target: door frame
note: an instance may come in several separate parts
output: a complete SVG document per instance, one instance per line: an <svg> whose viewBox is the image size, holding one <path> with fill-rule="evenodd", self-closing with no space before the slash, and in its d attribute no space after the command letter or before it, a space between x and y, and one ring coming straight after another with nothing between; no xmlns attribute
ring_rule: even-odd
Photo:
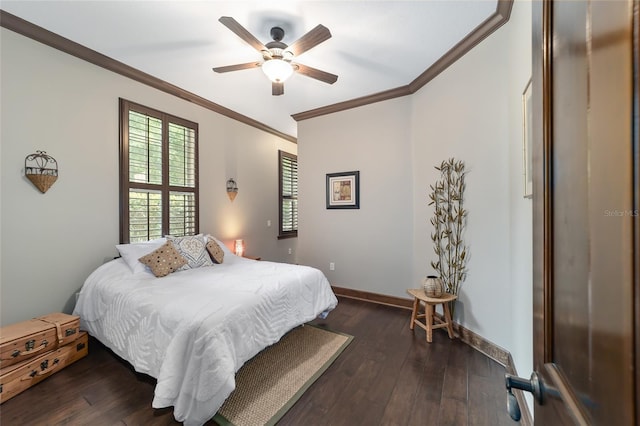
<svg viewBox="0 0 640 426"><path fill-rule="evenodd" d="M533 251L533 305L534 369L538 370L544 363L551 359L550 352L552 337L552 329L551 325L553 316L551 299L551 277L552 253L549 249L552 245L551 196L550 187L552 179L550 167L551 124L551 107L552 103L551 82L551 56L552 52L551 25L551 9L547 1L532 3L533 36L532 61L532 139L533 171L532 175L533 193Z"/></svg>
<svg viewBox="0 0 640 426"><path fill-rule="evenodd" d="M635 212L635 216L632 222L633 230L633 248L634 268L633 273L634 287L634 317L635 379L636 421L640 421L640 220L638 216L640 212L640 0L633 0L633 69L632 73L633 83L633 169L633 184L634 188L632 205Z"/></svg>
<svg viewBox="0 0 640 426"><path fill-rule="evenodd" d="M533 191L533 263L532 267L533 281L533 310L534 370L555 376L554 384L565 402L576 399L563 376L543 365L552 362L553 330L552 278L553 274L553 245L552 196L551 187L553 180L551 163L552 143L552 41L552 0L532 2L532 117ZM636 420L640 420L640 221L638 215L640 211L640 9L640 0L633 0L633 73L633 123L632 136L633 152L632 165L633 192L632 203L634 214L632 222L633 242L633 268L632 277L634 311L633 316L634 329L635 403ZM578 405L573 406L574 421L578 424L586 424L588 417Z"/></svg>

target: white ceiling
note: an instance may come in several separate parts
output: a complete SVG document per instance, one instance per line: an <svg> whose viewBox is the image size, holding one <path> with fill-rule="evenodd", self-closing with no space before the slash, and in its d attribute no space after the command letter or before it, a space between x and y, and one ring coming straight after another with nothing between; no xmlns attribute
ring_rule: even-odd
<svg viewBox="0 0 640 426"><path fill-rule="evenodd" d="M2 1L1 9L151 75L265 124L279 131L293 136L297 136L296 123L290 115L407 85L495 11L498 0L360 1L109 1ZM271 83L259 68L222 74L214 73L210 68L261 60L261 55L218 21L220 16L231 16L263 43L270 42L269 29L277 25L285 29L284 43L290 44L319 23L331 30L332 38L297 57L295 61L338 75L338 81L332 86L295 73L287 82L284 96L271 96Z"/></svg>

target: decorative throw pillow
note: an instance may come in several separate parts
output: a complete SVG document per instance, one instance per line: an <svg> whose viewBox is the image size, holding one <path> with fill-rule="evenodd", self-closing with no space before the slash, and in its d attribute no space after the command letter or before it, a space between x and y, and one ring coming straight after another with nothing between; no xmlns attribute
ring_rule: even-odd
<svg viewBox="0 0 640 426"><path fill-rule="evenodd" d="M141 257L139 261L148 266L156 277L162 277L178 270L188 262L183 256L182 257L171 241L167 241L164 245L145 256Z"/></svg>
<svg viewBox="0 0 640 426"><path fill-rule="evenodd" d="M210 255L214 263L220 264L223 263L224 257L224 251L217 242L213 239L208 239L207 243L206 248Z"/></svg>
<svg viewBox="0 0 640 426"><path fill-rule="evenodd" d="M231 256L235 254L219 239L209 234L208 234L204 237L208 240L207 241L211 240L215 241L222 250L226 256Z"/></svg>
<svg viewBox="0 0 640 426"><path fill-rule="evenodd" d="M173 243L180 254L189 262L181 268L183 270L192 268L196 268L204 266L212 266L213 263L207 251L206 246L207 242L205 238L202 234L191 236L177 237L167 236L167 239Z"/></svg>

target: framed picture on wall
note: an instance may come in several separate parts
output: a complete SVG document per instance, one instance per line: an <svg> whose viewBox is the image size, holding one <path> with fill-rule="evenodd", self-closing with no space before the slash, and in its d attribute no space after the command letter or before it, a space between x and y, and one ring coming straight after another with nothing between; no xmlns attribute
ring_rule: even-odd
<svg viewBox="0 0 640 426"><path fill-rule="evenodd" d="M532 86L532 80L530 79L526 86L522 96L523 110L523 165L524 187L524 198L532 198L532 133L532 102L531 98Z"/></svg>
<svg viewBox="0 0 640 426"><path fill-rule="evenodd" d="M332 173L326 175L326 209L359 209L359 171L350 171L352 172Z"/></svg>

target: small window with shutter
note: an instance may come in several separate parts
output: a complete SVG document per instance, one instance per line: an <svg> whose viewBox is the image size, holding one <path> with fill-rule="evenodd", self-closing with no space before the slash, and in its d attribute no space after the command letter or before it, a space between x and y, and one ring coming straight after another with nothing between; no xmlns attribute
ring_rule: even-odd
<svg viewBox="0 0 640 426"><path fill-rule="evenodd" d="M297 156L283 151L279 151L279 175L280 181L279 185L280 225L278 239L297 237L298 225L298 169Z"/></svg>
<svg viewBox="0 0 640 426"><path fill-rule="evenodd" d="M146 241L168 235L180 236L195 235L198 231L198 195L197 166L198 124L120 99L120 194L121 198L120 239L122 243Z"/></svg>

